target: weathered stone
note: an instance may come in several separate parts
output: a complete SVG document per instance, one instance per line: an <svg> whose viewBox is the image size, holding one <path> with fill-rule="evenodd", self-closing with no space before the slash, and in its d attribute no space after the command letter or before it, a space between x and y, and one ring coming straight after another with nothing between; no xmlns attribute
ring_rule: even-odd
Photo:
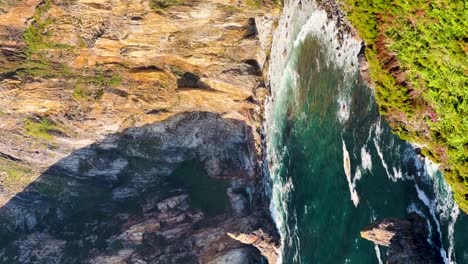
<svg viewBox="0 0 468 264"><path fill-rule="evenodd" d="M230 237L243 243L252 245L256 247L268 261L268 263L273 264L277 263L280 252L278 240L269 234L265 233L262 229L259 229L248 234L240 233L227 233Z"/></svg>
<svg viewBox="0 0 468 264"><path fill-rule="evenodd" d="M250 230L270 224L253 215L268 201L258 201L257 182L261 176L257 162L261 154L260 130L261 100L249 100L263 81L261 74L267 58L274 21L266 7L256 10L245 8L245 3L234 3L241 12L232 12L233 4L208 0L192 1L188 4L171 6L163 10L153 10L149 1L56 0L52 1L16 0L2 3L0 9L0 167L20 168L21 181L0 187L0 241L5 247L0 253L5 263L204 263L216 258L220 261L247 260L258 263L261 257L257 251L230 238L225 233ZM200 161L207 174L241 190L251 189L249 196L233 192L224 212L212 216L194 207L188 187L171 179L172 174L184 161ZM32 40L44 43L25 42L24 32L29 27L34 27L47 20L41 30L28 33L41 35ZM8 254L19 247L21 262L15 254ZM42 135L33 129L46 123L50 126L40 128ZM9 175L0 170L0 182Z"/></svg>
<svg viewBox="0 0 468 264"><path fill-rule="evenodd" d="M126 230L120 235L120 239L140 244L143 242L143 234L146 232L155 232L159 230L160 228L160 224L158 220L154 219L150 218L152 219L149 219L132 226Z"/></svg>
<svg viewBox="0 0 468 264"><path fill-rule="evenodd" d="M206 263L209 264L232 264L245 263L249 263L250 261L250 255L248 250L244 248L238 248L240 249L236 249L230 250L222 254L221 254L214 259Z"/></svg>
<svg viewBox="0 0 468 264"><path fill-rule="evenodd" d="M365 228L361 232L362 237L379 245L389 247L387 254L387 264L404 264L409 263L420 264L437 263L434 249L428 242L429 232L427 223L422 217L412 212L406 219L400 219L390 218L378 220L373 223L369 226Z"/></svg>
<svg viewBox="0 0 468 264"><path fill-rule="evenodd" d="M180 195L178 196L172 197L165 200L157 204L158 209L163 212L165 212L171 209L178 208L176 207L182 206L182 208L185 208L187 203L188 195Z"/></svg>
<svg viewBox="0 0 468 264"><path fill-rule="evenodd" d="M0 250L0 259L4 260L8 258L7 255L12 254L7 252L13 250L17 263L41 263L60 264L65 247L66 241L54 238L54 237L46 233L34 233L31 234Z"/></svg>

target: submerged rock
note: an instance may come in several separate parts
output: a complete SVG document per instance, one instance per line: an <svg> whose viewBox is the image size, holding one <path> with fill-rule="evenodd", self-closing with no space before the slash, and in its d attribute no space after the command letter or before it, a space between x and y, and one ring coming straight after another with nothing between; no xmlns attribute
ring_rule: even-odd
<svg viewBox="0 0 468 264"><path fill-rule="evenodd" d="M427 264L438 263L435 254L435 249L428 243L429 231L426 220L414 213L410 213L406 219L387 218L376 221L361 231L361 237L362 237L375 243L382 246L388 247L387 256L387 264L404 264L408 263L417 264Z"/></svg>

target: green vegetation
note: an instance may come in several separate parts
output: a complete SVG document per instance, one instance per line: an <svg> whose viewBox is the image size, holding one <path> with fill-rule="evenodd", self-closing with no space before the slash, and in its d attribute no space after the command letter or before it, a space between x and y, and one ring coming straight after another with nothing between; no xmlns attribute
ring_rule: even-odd
<svg viewBox="0 0 468 264"><path fill-rule="evenodd" d="M49 18L43 19L42 17L45 12L51 8L52 1L46 0L43 5L39 5L36 9L34 16L33 21L29 27L24 31L23 37L28 49L26 54L30 57L35 53L48 46L44 39L45 36L50 34L46 29L53 21Z"/></svg>
<svg viewBox="0 0 468 264"><path fill-rule="evenodd" d="M461 209L468 213L468 56L467 38L468 34L468 2L444 0L433 1L417 0L410 1L398 0L343 0L343 5L351 21L367 44L365 55L370 64L370 75L376 86L376 98L381 114L386 115L395 132L403 139L425 145L423 153L435 161L442 164L445 169L445 177L453 189L455 198Z"/></svg>
<svg viewBox="0 0 468 264"><path fill-rule="evenodd" d="M86 91L85 86L81 84L77 84L75 87L75 88L72 95L75 100L82 100L88 98L90 95L88 91Z"/></svg>
<svg viewBox="0 0 468 264"><path fill-rule="evenodd" d="M76 85L72 95L75 100L85 100L89 99L98 100L102 97L104 93L104 89L108 87L116 87L122 84L123 77L116 73L117 72L107 71L105 72L98 69L94 71L90 74L87 73L82 75L79 79Z"/></svg>
<svg viewBox="0 0 468 264"><path fill-rule="evenodd" d="M1 185L7 193L8 192L15 193L22 190L29 184L30 180L27 176L31 174L30 169L20 163L11 161L6 159L0 158L0 169Z"/></svg>
<svg viewBox="0 0 468 264"><path fill-rule="evenodd" d="M26 45L26 48L24 52L25 58L17 68L17 76L24 78L37 78L69 76L72 74L71 71L67 65L54 63L48 60L45 56L44 50L48 49L63 50L71 51L74 47L67 45L54 43L47 41L47 37L51 36L52 32L49 28L53 21L51 18L44 18L44 14L51 8L53 1L51 0L45 0L42 4L37 7L32 21L29 27L23 32L23 39Z"/></svg>
<svg viewBox="0 0 468 264"><path fill-rule="evenodd" d="M241 9L233 5L225 4L227 5L220 5L220 8L224 11L230 14L233 14L238 13L242 11Z"/></svg>
<svg viewBox="0 0 468 264"><path fill-rule="evenodd" d="M42 78L65 77L73 77L71 70L67 65L61 64L55 64L49 61L45 60L37 61L31 60L27 60L22 64L20 69L16 72L19 77L24 78Z"/></svg>
<svg viewBox="0 0 468 264"><path fill-rule="evenodd" d="M262 7L273 8L277 8L281 10L283 8L284 2L283 0L245 0L245 4L246 4L248 8L253 9L258 9Z"/></svg>
<svg viewBox="0 0 468 264"><path fill-rule="evenodd" d="M34 183L37 190L37 191L43 195L51 197L55 196L59 194L65 190L66 183L65 179L57 177L52 181L46 182L48 183L41 181L37 181Z"/></svg>
<svg viewBox="0 0 468 264"><path fill-rule="evenodd" d="M48 28L53 22L51 18L43 18L43 16L52 6L53 0L46 0L36 8L32 23L25 31L23 35L23 38L27 47L27 55L30 57L39 52L44 48L55 49L53 48L62 49L70 49L74 47L68 45L48 42L46 39L47 36L51 36L52 32Z"/></svg>
<svg viewBox="0 0 468 264"><path fill-rule="evenodd" d="M102 87L115 87L120 85L122 81L122 77L119 75L113 75L115 74L107 75L102 72L97 72L95 76L89 80L90 82L91 83L97 86Z"/></svg>
<svg viewBox="0 0 468 264"><path fill-rule="evenodd" d="M260 6L260 0L246 0L246 4L249 8L254 9L258 9Z"/></svg>
<svg viewBox="0 0 468 264"><path fill-rule="evenodd" d="M47 58L47 54L51 52L72 52L74 47L67 45L54 43L47 39L52 35L51 27L53 20L49 17L45 17L45 13L52 7L53 0L45 0L42 4L37 7L31 24L25 31L23 35L23 39L26 45L25 53L25 58L17 68L16 73L21 79L42 78L73 78L78 80L72 95L75 100L92 99L97 100L101 98L106 87L115 87L120 85L122 81L122 77L120 75L110 71L105 71L100 69L92 70L86 69L79 77L70 67L64 63L57 63ZM40 137L43 138L47 134L42 132ZM83 42L79 45L85 45Z"/></svg>
<svg viewBox="0 0 468 264"><path fill-rule="evenodd" d="M175 6L183 5L186 3L182 0L150 0L150 6L153 10L157 11L161 11L170 7Z"/></svg>
<svg viewBox="0 0 468 264"><path fill-rule="evenodd" d="M24 128L25 128L27 134L33 137L42 139L47 140L52 140L53 136L49 133L54 130L56 131L58 130L54 123L49 119L45 117L42 117L39 122L29 119L27 119L24 124Z"/></svg>
<svg viewBox="0 0 468 264"><path fill-rule="evenodd" d="M0 14L2 14L6 13L5 9L7 8L7 3L4 1L0 1Z"/></svg>
<svg viewBox="0 0 468 264"><path fill-rule="evenodd" d="M174 75L179 77L183 75L186 71L182 68L176 65L171 65L170 68L170 70Z"/></svg>

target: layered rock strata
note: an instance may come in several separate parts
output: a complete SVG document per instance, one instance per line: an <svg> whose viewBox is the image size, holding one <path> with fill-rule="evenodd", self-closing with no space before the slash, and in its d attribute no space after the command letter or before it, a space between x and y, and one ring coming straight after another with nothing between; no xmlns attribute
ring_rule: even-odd
<svg viewBox="0 0 468 264"><path fill-rule="evenodd" d="M272 230L267 201L259 193L262 177L259 165L262 150L260 132L262 100L266 93L262 73L267 57L274 18L271 14L272 4L263 3L261 8L248 7L246 3L205 0L194 1L62 0L15 0L0 3L0 227L0 263L260 263L264 260L259 250L228 237L228 233L251 233L258 229ZM274 231L271 237L278 238Z"/></svg>

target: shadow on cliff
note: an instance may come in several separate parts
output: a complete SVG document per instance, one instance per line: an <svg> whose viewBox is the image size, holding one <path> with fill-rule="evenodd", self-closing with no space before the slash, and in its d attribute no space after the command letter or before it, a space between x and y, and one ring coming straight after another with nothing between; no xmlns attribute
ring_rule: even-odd
<svg viewBox="0 0 468 264"><path fill-rule="evenodd" d="M192 263L212 251L211 247L225 247L221 251L241 246L238 242L224 238L226 231L247 231L234 229L245 229L258 228L259 223L249 217L255 204L256 161L252 129L242 121L224 118L217 114L205 112L191 112L177 115L165 121L127 130L121 133L109 135L101 141L75 151L52 166L37 179L14 197L0 211L0 263L83 263L84 258L91 263L109 263L99 256L95 262L88 259L102 255L124 255L128 261L136 254L142 259L146 258L157 263ZM206 228L213 237L218 231L219 237L197 238ZM258 253L250 249L245 254L256 254L255 259L259 259ZM162 257L170 262L159 262L154 260ZM240 223L233 218L243 219Z"/></svg>

